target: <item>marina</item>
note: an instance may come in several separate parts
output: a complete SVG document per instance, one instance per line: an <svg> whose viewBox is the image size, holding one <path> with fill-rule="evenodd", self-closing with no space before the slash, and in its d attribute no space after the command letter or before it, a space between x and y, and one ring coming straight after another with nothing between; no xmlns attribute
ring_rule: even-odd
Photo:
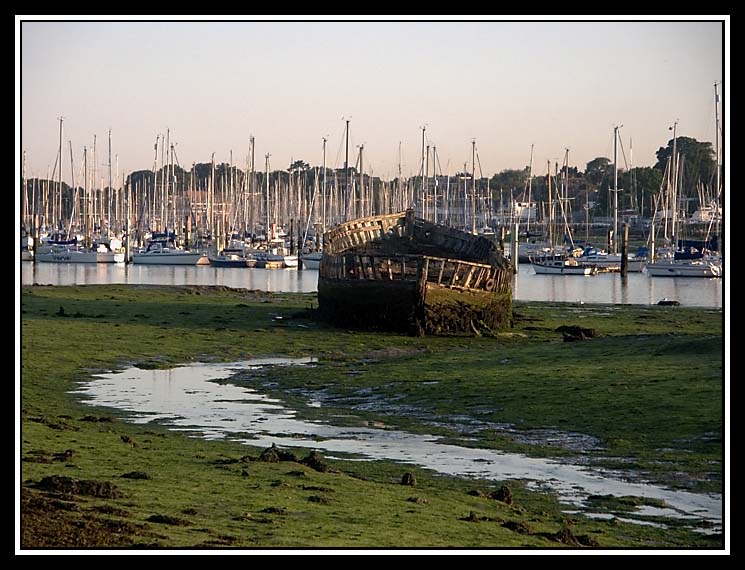
<svg viewBox="0 0 745 570"><path fill-rule="evenodd" d="M176 19L16 16L15 246L16 340L16 554L79 550L174 552L346 549L355 554L386 549L556 552L729 553L731 542L731 275L732 264L730 15L629 18L450 18L187 16Z"/></svg>
<svg viewBox="0 0 745 570"><path fill-rule="evenodd" d="M213 285L273 292L296 292L311 293L318 291L318 270L239 268L226 268L207 266L156 266L113 264L35 264L31 262L19 262L20 280L23 285L157 284L162 285ZM536 275L531 264L519 264L518 274L513 277L513 299L521 301L547 301L554 302L653 305L665 298L677 300L684 306L723 308L725 279L680 278L676 277L651 279L644 273L629 273L625 280L619 273L602 273L591 277L551 275Z"/></svg>

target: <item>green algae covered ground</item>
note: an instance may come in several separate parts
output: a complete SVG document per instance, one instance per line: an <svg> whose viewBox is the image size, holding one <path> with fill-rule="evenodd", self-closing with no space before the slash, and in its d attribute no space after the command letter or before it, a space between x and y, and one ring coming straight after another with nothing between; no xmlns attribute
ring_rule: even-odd
<svg viewBox="0 0 745 570"><path fill-rule="evenodd" d="M109 285L21 288L21 482L21 547L312 548L667 548L722 549L722 535L697 532L679 521L663 520L665 528L624 522L644 498L593 497L594 512L631 513L605 521L572 514L549 493L532 492L519 482L481 481L444 476L389 461L327 461L324 471L298 451L294 461L257 461L263 450L230 442L193 439L154 423L136 425L123 421L115 410L82 405L71 391L94 372L132 365L157 369L195 361L230 361L262 356L314 356L316 367L257 370L251 380L306 418L361 425L384 425L422 433L436 433L455 443L573 461L579 456L661 485L698 492L723 492L723 311L708 309L514 302L512 327L506 332L477 336L417 337L331 328L313 319L314 294L274 294L225 288ZM541 438L541 434L583 434L592 445L565 444L561 437ZM463 418L509 429L483 429L463 434ZM577 331L561 327L583 327L582 340L564 341ZM408 472L415 485L400 484Z"/></svg>

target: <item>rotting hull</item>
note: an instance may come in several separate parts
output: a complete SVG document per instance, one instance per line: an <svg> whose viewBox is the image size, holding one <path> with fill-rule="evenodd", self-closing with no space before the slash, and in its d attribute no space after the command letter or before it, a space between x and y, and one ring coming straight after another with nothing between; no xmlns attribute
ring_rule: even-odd
<svg viewBox="0 0 745 570"><path fill-rule="evenodd" d="M319 312L322 319L339 326L377 330L388 330L407 333L418 333L415 327L416 320L420 313L415 282L402 281L385 283L372 281L325 280L319 278L318 288Z"/></svg>
<svg viewBox="0 0 745 570"><path fill-rule="evenodd" d="M343 224L325 235L326 245L319 269L318 293L320 317L337 325L377 330L389 330L418 335L462 332L474 334L502 329L510 325L512 266L492 242L483 238L413 218L410 212L360 219Z"/></svg>

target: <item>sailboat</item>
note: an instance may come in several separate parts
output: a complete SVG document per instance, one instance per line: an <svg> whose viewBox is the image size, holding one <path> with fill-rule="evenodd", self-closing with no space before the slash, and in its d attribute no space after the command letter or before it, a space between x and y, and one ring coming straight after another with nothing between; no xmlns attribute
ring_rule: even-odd
<svg viewBox="0 0 745 570"><path fill-rule="evenodd" d="M109 245L103 242L94 245L94 249L86 248L78 244L76 240L68 240L75 243L54 243L38 250L36 254L36 260L42 262L73 263L123 263L125 255L123 251L115 251L111 249Z"/></svg>
<svg viewBox="0 0 745 570"><path fill-rule="evenodd" d="M208 255L209 260L209 264L215 267L221 267L248 268L256 266L256 259L246 253L245 244L240 240L232 239L228 246L221 251L219 255Z"/></svg>
<svg viewBox="0 0 745 570"><path fill-rule="evenodd" d="M622 262L622 255L619 253L614 254L603 251L599 251L594 248L587 246L578 260L584 264L590 264L595 266L599 269L607 271L620 271ZM642 272L648 262L648 258L640 250L636 255L630 254L627 257L627 272Z"/></svg>
<svg viewBox="0 0 745 570"><path fill-rule="evenodd" d="M683 277L716 278L722 277L722 270L721 257L716 252L718 248L718 241L716 236L702 240L688 240L676 239L679 221L676 216L677 208L677 171L676 136L675 128L677 124L677 120L673 127L673 152L667 178L672 194L672 232L675 250L666 252L663 256L647 264L645 269L648 276L653 277ZM654 215L653 218L651 242L654 243ZM718 141L719 126L717 114L716 136ZM718 102L718 96L715 85L716 104ZM719 165L717 155L717 170Z"/></svg>
<svg viewBox="0 0 745 570"><path fill-rule="evenodd" d="M536 274L567 275L581 275L586 276L598 274L598 269L595 265L581 262L575 252L574 246L561 197L559 203L564 222L565 240L569 250L565 253L557 253L549 247L549 252L542 255L529 256L529 260ZM549 234L549 243L553 246L553 209L551 187L550 161L549 160L548 181ZM568 150L567 148L565 162L566 167L565 192L568 184Z"/></svg>
<svg viewBox="0 0 745 570"><path fill-rule="evenodd" d="M92 247L88 247L79 243L77 236L71 239L65 239L61 236L53 236L57 239L48 240L40 245L35 254L35 259L40 262L69 263L124 263L125 254L119 241L118 245L108 240L101 240L93 241L91 237L92 223L89 219L87 224L86 235L86 245L92 242ZM60 118L60 138L58 187L60 192L62 188L62 124L63 118ZM86 197L88 196L87 149L84 149L84 190ZM72 223L75 214L73 209L67 231L68 237L71 233ZM77 202L77 192L73 204ZM74 184L74 171L73 173L73 186Z"/></svg>
<svg viewBox="0 0 745 570"><path fill-rule="evenodd" d="M659 260L653 263L647 264L646 269L647 275L651 277L686 277L715 278L722 277L721 265L715 261L706 259L680 261L668 258Z"/></svg>
<svg viewBox="0 0 745 570"><path fill-rule="evenodd" d="M205 264L205 260L209 263L206 254L182 249L176 246L174 233L156 233L149 241L147 247L144 251L134 253L132 257L132 263L137 264L182 265L196 265Z"/></svg>
<svg viewBox="0 0 745 570"><path fill-rule="evenodd" d="M34 242L33 237L25 233L25 231L22 231L21 244L21 261L29 261L33 260L33 244Z"/></svg>
<svg viewBox="0 0 745 570"><path fill-rule="evenodd" d="M722 277L721 257L716 254L717 240L713 238L708 240L678 240L676 251L667 251L664 255L653 262L647 264L645 269L648 276L653 277L689 277L712 278Z"/></svg>
<svg viewBox="0 0 745 570"><path fill-rule="evenodd" d="M598 274L598 268L593 265L586 265L579 262L577 258L564 255L555 255L557 256L534 257L529 258L536 274L576 275L584 275L586 276Z"/></svg>
<svg viewBox="0 0 745 570"><path fill-rule="evenodd" d="M323 137L323 161L322 165L323 173L323 182L321 188L322 211L320 228L316 227L316 243L317 247L315 251L306 251L300 254L300 259L303 268L316 270L319 269L321 260L323 255L322 242L318 238L319 229L322 236L326 221L325 219L326 189L326 143L327 139ZM309 215L302 242L303 248L307 242L311 219L314 209L317 185L317 175L316 178L316 186L312 197Z"/></svg>
<svg viewBox="0 0 745 570"><path fill-rule="evenodd" d="M290 253L285 243L285 239L278 234L276 224L271 223L269 227L268 237L270 238L266 244L266 249L254 250L249 254L256 260L255 266L259 268L273 269L278 268L297 267L299 262L298 255Z"/></svg>

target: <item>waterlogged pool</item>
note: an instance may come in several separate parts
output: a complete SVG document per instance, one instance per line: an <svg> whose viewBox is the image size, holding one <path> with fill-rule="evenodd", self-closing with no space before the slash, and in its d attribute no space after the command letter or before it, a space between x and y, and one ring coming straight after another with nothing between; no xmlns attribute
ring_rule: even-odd
<svg viewBox="0 0 745 570"><path fill-rule="evenodd" d="M531 488L552 490L560 500L576 507L586 508L585 500L591 495L635 496L666 501L668 516L721 525L722 499L720 495L690 493L624 480L622 474L495 450L468 448L442 443L439 437L373 427L339 427L326 422L301 420L279 400L268 397L249 387L215 381L227 379L237 372L259 367L309 365L316 361L312 358L264 358L231 363L203 363L162 370L145 370L133 367L121 371L97 375L76 391L91 405L112 407L125 412L128 420L137 423L157 422L209 439L225 438L260 447L276 446L313 448L333 454L351 454L368 459L392 460L417 465L444 474L502 480L517 479L526 480ZM640 517L663 514L641 506L634 514ZM640 519L628 519L634 522L645 522Z"/></svg>

